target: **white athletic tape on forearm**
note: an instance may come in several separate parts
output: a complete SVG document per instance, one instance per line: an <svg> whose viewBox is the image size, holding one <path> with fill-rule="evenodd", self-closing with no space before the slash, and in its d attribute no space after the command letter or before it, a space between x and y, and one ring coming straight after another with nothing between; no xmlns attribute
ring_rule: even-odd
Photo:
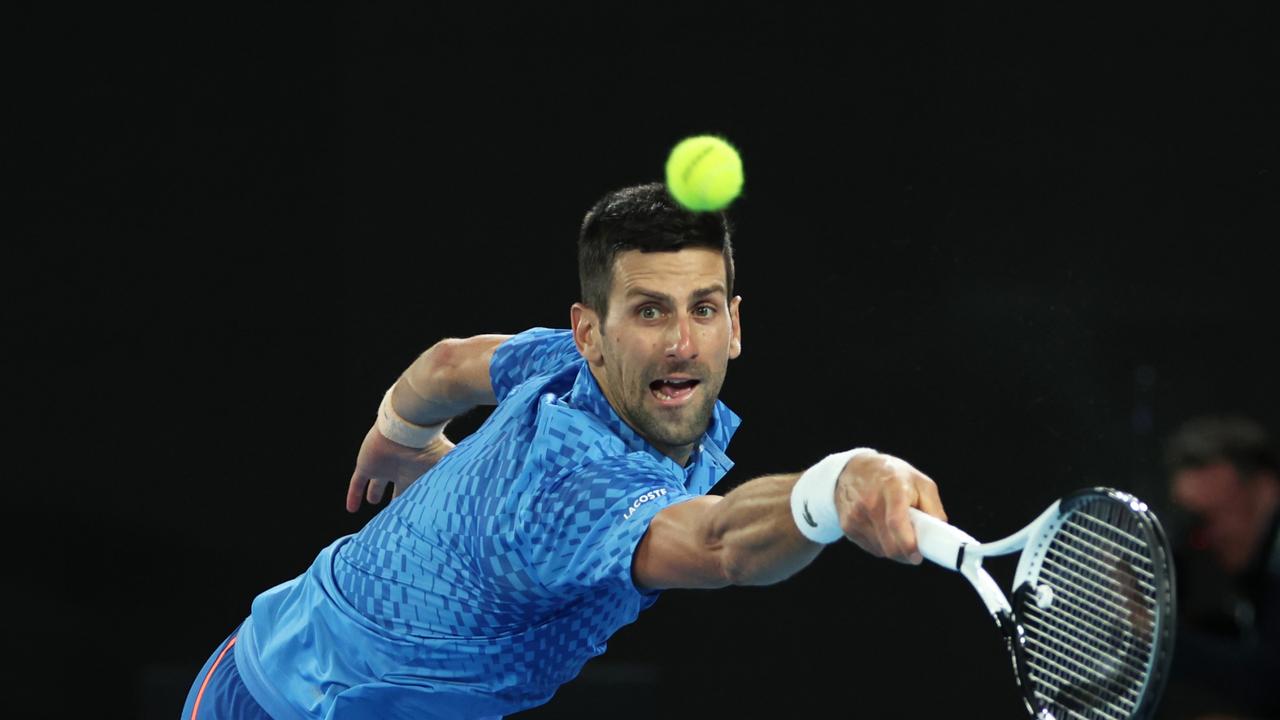
<svg viewBox="0 0 1280 720"><path fill-rule="evenodd" d="M849 460L856 455L876 452L869 448L858 448L828 456L804 472L794 486L791 495L791 507L795 524L805 536L816 543L830 544L843 537L834 496L835 488L840 474Z"/></svg>
<svg viewBox="0 0 1280 720"><path fill-rule="evenodd" d="M376 425L383 436L391 441L404 446L417 449L426 448L443 430L448 421L429 426L420 426L407 422L396 413L392 405L392 394L395 384L384 395L378 413Z"/></svg>

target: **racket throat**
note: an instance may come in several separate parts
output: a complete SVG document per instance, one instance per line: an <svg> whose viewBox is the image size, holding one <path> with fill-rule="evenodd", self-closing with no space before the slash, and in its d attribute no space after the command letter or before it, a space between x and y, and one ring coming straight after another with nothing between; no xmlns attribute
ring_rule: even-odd
<svg viewBox="0 0 1280 720"><path fill-rule="evenodd" d="M998 585L982 566L983 556L977 552L966 552L967 545L962 545L958 551L957 568L958 572L968 580L978 593L988 611L1000 625L1002 616L1012 617L1012 609L1005 595Z"/></svg>

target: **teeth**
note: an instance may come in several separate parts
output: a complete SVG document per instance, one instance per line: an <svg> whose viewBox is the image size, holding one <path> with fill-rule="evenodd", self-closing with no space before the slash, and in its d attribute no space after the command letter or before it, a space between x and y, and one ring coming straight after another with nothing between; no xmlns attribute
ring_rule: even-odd
<svg viewBox="0 0 1280 720"><path fill-rule="evenodd" d="M669 394L664 390L658 389L654 389L655 394L662 399L667 400L673 399L675 397ZM683 385L680 387L691 387L688 385Z"/></svg>
<svg viewBox="0 0 1280 720"><path fill-rule="evenodd" d="M683 391L690 390L699 382L697 379L689 378L678 379L674 378L663 378L651 383L652 392L658 397L663 400L670 400L675 399L674 395L668 393L668 389L673 389L682 393L683 395Z"/></svg>

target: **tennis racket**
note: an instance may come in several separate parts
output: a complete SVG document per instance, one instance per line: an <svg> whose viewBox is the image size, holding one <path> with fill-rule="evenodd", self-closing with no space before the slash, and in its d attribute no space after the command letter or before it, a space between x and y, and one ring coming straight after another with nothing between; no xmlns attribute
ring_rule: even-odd
<svg viewBox="0 0 1280 720"><path fill-rule="evenodd" d="M1110 488L1091 488L1060 498L1024 529L1002 540L982 544L961 530L912 508L911 513L921 554L930 561L956 571L970 581L1002 631L1012 657L1016 677L1029 713L1039 720L1111 720L1149 718L1156 708L1167 676L1175 634L1174 575L1169 544L1155 515L1137 498ZM982 558L1010 554L1021 550L1011 595L1007 597L982 566Z"/></svg>

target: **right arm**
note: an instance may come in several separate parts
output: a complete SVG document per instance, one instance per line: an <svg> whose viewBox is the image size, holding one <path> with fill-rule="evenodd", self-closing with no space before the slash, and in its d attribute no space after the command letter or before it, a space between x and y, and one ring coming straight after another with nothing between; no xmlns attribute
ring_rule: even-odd
<svg viewBox="0 0 1280 720"><path fill-rule="evenodd" d="M495 404L496 399L489 373L490 362L497 347L512 336L506 335L480 335L469 338L441 340L420 355L399 377L392 389L390 401L393 411L407 423L422 427L439 425L478 406ZM375 423L368 431L360 449L346 499L346 509L356 513L364 499L373 504L380 502L388 485L394 485L393 493L397 496L452 449L454 444L441 433L425 449L408 448L384 437Z"/></svg>
<svg viewBox="0 0 1280 720"><path fill-rule="evenodd" d="M764 585L779 582L811 563L823 546L806 538L797 527L791 511L790 494L801 474L770 475L748 481L721 497L702 496L664 508L654 516L635 553L632 566L633 580L640 589L713 588L734 585ZM921 561L907 507L915 507L945 521L945 514L934 482L905 462L884 454L870 453L851 458L840 473L835 490L836 507L845 536L873 555L917 564Z"/></svg>
<svg viewBox="0 0 1280 720"><path fill-rule="evenodd" d="M404 420L417 425L426 426L444 422L481 405L492 405L497 402L488 371L495 349L512 336L491 334L461 339L447 339L439 341L423 353L401 374L392 391L393 408Z"/></svg>

